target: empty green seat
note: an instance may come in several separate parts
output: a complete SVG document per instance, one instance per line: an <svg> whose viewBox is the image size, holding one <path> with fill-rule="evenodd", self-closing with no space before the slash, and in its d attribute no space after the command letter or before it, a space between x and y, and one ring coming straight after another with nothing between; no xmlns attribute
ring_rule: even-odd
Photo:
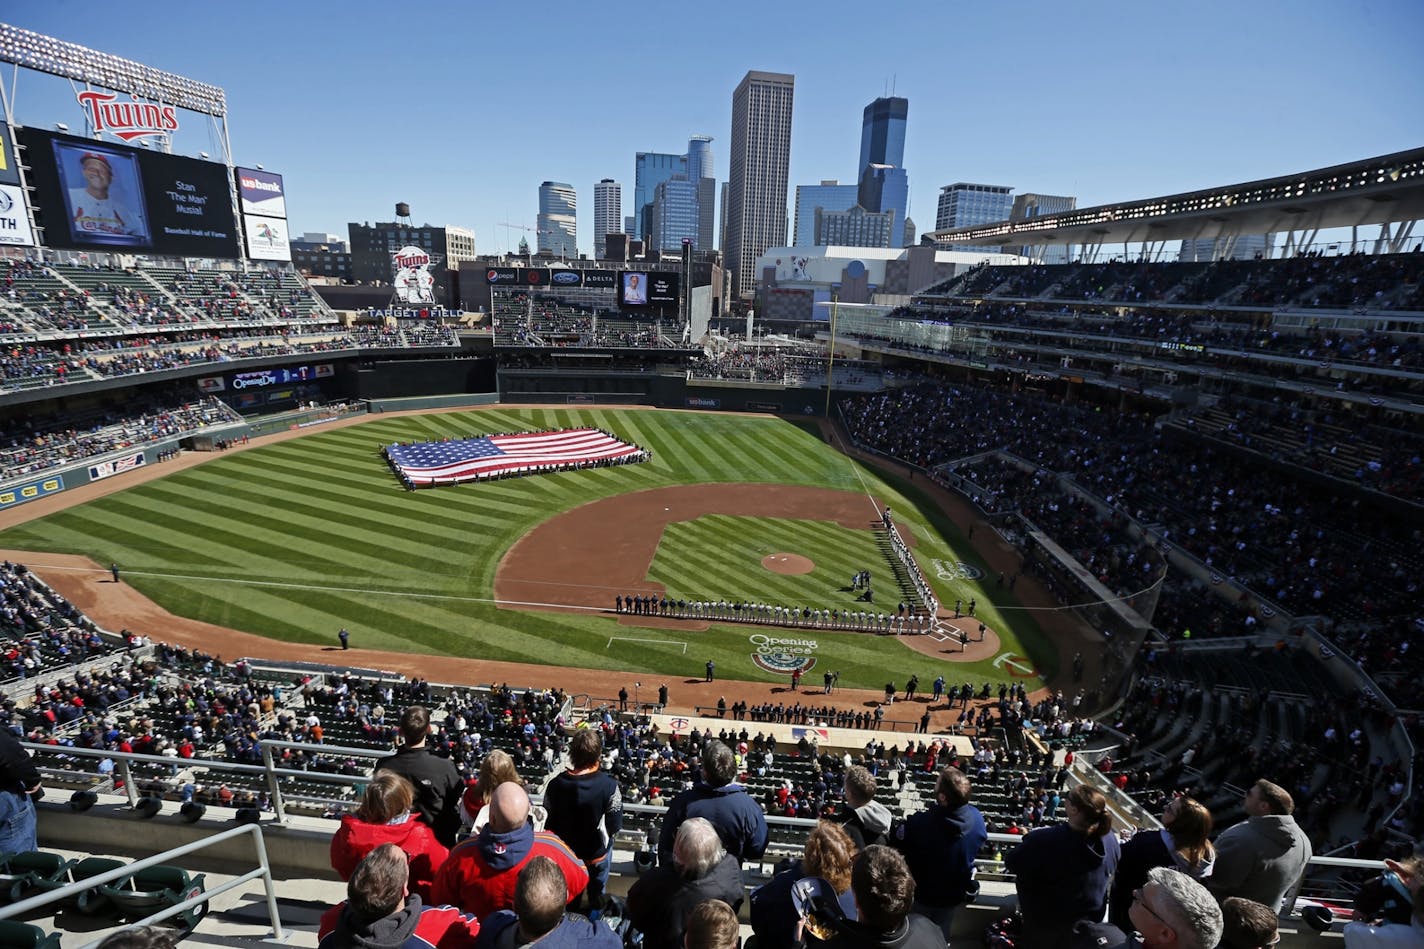
<svg viewBox="0 0 1424 949"><path fill-rule="evenodd" d="M100 894L115 906L122 915L131 920L142 918L201 894L204 890L204 875L191 876L184 868L170 865L159 865L149 867L99 888ZM173 918L174 924L186 929L192 929L207 911L209 905L205 902L184 912Z"/></svg>
<svg viewBox="0 0 1424 949"><path fill-rule="evenodd" d="M68 871L74 862L57 854L40 851L27 851L5 855L0 861L0 899L9 902L19 901L31 890L42 891L56 889L72 882Z"/></svg>
<svg viewBox="0 0 1424 949"><path fill-rule="evenodd" d="M0 921L0 945L12 949L61 949L61 940L58 934L46 933L40 926L8 920Z"/></svg>

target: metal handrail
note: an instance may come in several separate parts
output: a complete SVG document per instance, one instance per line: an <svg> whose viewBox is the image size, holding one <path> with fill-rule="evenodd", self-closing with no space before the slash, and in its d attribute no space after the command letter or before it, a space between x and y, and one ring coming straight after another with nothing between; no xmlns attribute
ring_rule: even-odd
<svg viewBox="0 0 1424 949"><path fill-rule="evenodd" d="M272 940L281 941L285 938L278 909L275 889L262 830L259 824L245 824L68 885L0 908L0 920L20 916L32 910L111 882L129 877L140 871L181 856L219 844L243 834L253 835L259 867L218 886L122 928L137 928L171 918L259 877L263 880L268 910L272 926ZM86 944L85 949L98 945L103 939L98 939Z"/></svg>

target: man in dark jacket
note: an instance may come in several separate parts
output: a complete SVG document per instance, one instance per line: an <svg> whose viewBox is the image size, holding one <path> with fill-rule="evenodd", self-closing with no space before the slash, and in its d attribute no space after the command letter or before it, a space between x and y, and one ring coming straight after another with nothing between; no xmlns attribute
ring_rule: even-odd
<svg viewBox="0 0 1424 949"><path fill-rule="evenodd" d="M611 928L581 915L566 912L568 894L566 882L558 865L546 857L539 856L531 859L519 873L514 894L514 909L497 911L483 921L476 949L513 949L538 941L541 949L622 949L622 940Z"/></svg>
<svg viewBox="0 0 1424 949"><path fill-rule="evenodd" d="M832 819L842 825L856 845L857 850L864 850L867 846L888 843L887 836L892 824L892 815L887 807L874 800L877 787L877 778L861 765L853 765L846 770L843 785L844 801Z"/></svg>
<svg viewBox="0 0 1424 949"><path fill-rule="evenodd" d="M475 946L481 927L475 918L449 906L429 907L422 905L421 897L408 894L408 865L405 853L396 844L385 844L376 848L361 861L348 882L348 899L323 915L319 927L319 949L428 949L434 945L445 949L465 949Z"/></svg>
<svg viewBox="0 0 1424 949"><path fill-rule="evenodd" d="M740 784L733 783L737 775L735 756L730 748L714 738L704 745L701 758L701 780L691 789L682 793L672 801L663 820L658 850L660 863L666 866L672 858L674 842L678 829L689 817L702 817L709 821L716 830L724 848L739 863L760 858L766 848L769 837L764 812Z"/></svg>
<svg viewBox="0 0 1424 949"><path fill-rule="evenodd" d="M430 730L429 710L422 706L414 705L405 709L400 722L402 745L395 754L381 759L376 763L375 770L391 770L409 780L415 789L414 809L421 820L431 827L437 839L448 848L454 846L461 822L459 803L464 787L462 779L451 760L430 755L426 745Z"/></svg>
<svg viewBox="0 0 1424 949"><path fill-rule="evenodd" d="M903 856L886 846L871 846L858 857L852 870L851 889L854 895L858 914L857 921L842 921L837 925L838 933L826 943L828 949L945 949L945 940L939 928L930 920L911 912L916 896L916 885Z"/></svg>
<svg viewBox="0 0 1424 949"><path fill-rule="evenodd" d="M644 949L682 949L688 916L698 904L709 899L721 900L736 910L744 899L739 862L724 850L717 831L706 818L693 817L683 822L677 831L670 863L662 863L638 879L628 892L627 917L634 927L644 934Z"/></svg>
<svg viewBox="0 0 1424 949"><path fill-rule="evenodd" d="M948 943L954 911L970 895L977 853L988 838L981 811L969 804L971 787L968 777L957 768L947 767L939 772L934 803L924 810L910 816L892 830L890 844L904 853L916 886L915 911L937 923Z"/></svg>
<svg viewBox="0 0 1424 949"><path fill-rule="evenodd" d="M547 812L546 829L558 835L585 864L588 871L587 904L592 910L601 911L611 862L611 841L621 828L623 815L620 789L617 780L600 770L602 747L601 733L595 728L582 728L574 733L569 745L569 768L552 779L545 790L544 805Z"/></svg>

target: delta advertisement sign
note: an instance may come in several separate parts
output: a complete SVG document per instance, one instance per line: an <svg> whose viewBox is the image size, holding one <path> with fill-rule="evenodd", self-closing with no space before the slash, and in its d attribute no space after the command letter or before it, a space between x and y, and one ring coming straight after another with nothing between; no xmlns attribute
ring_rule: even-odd
<svg viewBox="0 0 1424 949"><path fill-rule="evenodd" d="M550 287L565 289L582 288L613 290L618 286L617 273L613 271L588 271L518 267L493 267L486 270L486 283L491 286Z"/></svg>

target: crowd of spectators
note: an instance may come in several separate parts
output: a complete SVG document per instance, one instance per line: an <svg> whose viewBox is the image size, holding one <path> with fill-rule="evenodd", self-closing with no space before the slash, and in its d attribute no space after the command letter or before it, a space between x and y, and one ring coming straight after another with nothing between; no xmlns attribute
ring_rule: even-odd
<svg viewBox="0 0 1424 949"><path fill-rule="evenodd" d="M1399 307L1415 298L1411 295L1424 279L1424 256L1417 252L1385 255L1358 253L1328 256L1315 250L1294 257L1274 259L1227 260L1205 263L1113 260L1099 264L1030 265L1026 266L985 265L931 288L924 296L983 297L1016 299L1097 300L1129 303L1143 302L1326 308Z"/></svg>
<svg viewBox="0 0 1424 949"><path fill-rule="evenodd" d="M112 405L83 417L57 416L48 419L35 415L14 416L0 431L0 479L7 480L37 473L125 449L139 449L160 441L180 437L212 426L240 422L240 416L214 396L195 400L171 389L133 400L122 406Z"/></svg>
<svg viewBox="0 0 1424 949"><path fill-rule="evenodd" d="M976 490L1012 498L1018 507L1051 514L1041 497L1048 473L1064 473L1118 512L1153 530L1162 542L1199 558L1222 590L1231 579L1294 615L1326 617L1325 628L1370 673L1383 674L1389 688L1416 695L1413 683L1424 670L1419 651L1409 648L1418 614L1417 559L1421 527L1363 497L1347 498L1287 469L1276 471L1174 429L1156 432L1147 421L1086 405L1063 404L1043 396L935 383L843 400L843 417L860 444L927 469L998 449L1012 452L1036 465L1034 480L1003 470L987 471L983 462L944 477L968 479L969 494L977 489L969 474L989 482ZM1157 625L1170 639L1192 632L1243 632L1255 621L1213 610L1198 617L1175 607L1164 612ZM1168 571L1168 584L1179 590L1193 584ZM1093 540L1080 548L1093 556L1109 554ZM1135 568L1151 572L1155 557L1147 551Z"/></svg>

